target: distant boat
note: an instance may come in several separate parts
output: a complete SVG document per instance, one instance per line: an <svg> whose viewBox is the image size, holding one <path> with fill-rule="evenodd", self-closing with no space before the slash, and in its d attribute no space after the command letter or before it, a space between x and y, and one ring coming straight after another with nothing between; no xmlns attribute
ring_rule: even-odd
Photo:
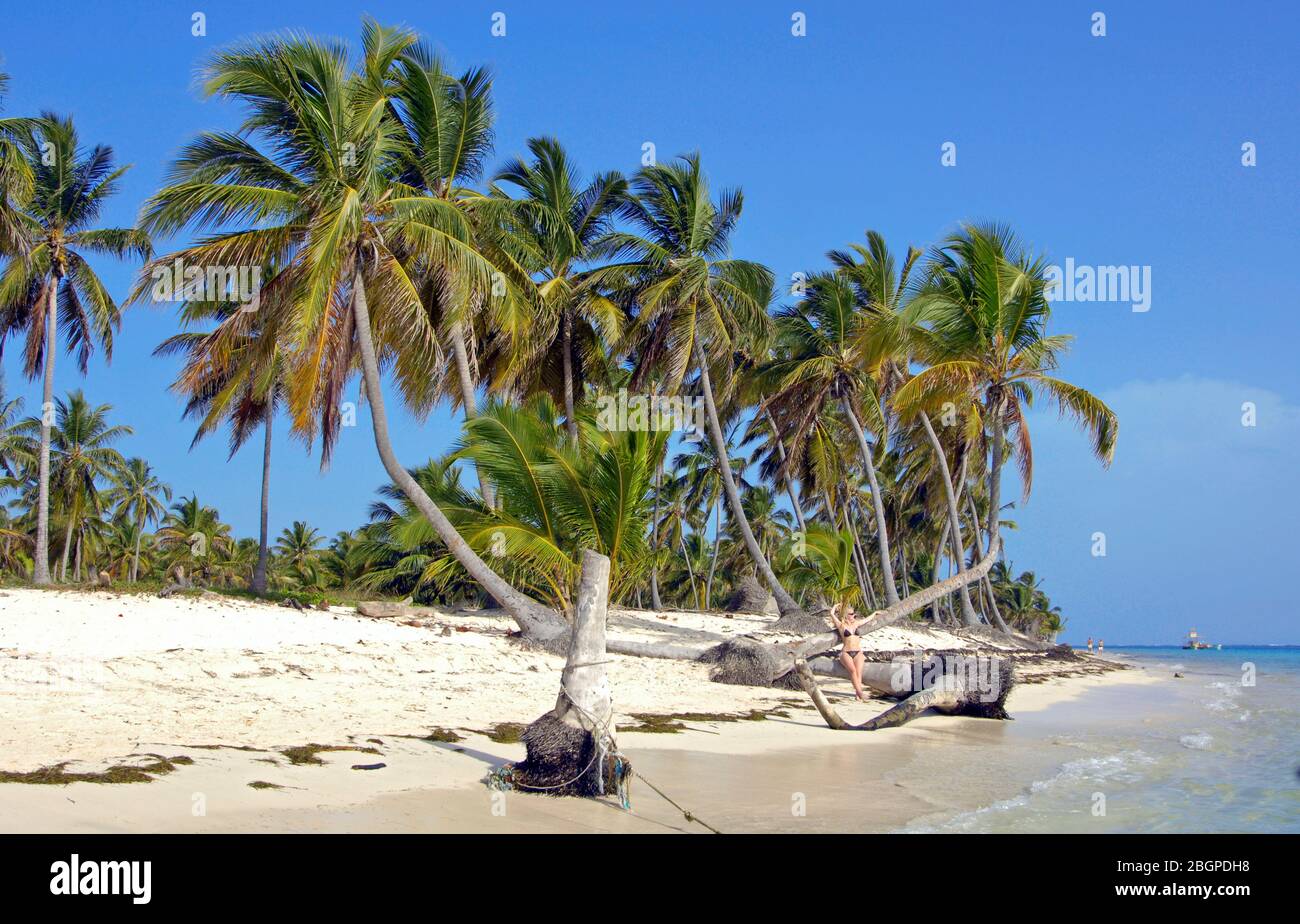
<svg viewBox="0 0 1300 924"><path fill-rule="evenodd" d="M1215 645L1200 640L1197 630L1193 627L1189 632L1186 640L1182 646L1183 649L1194 650L1215 648ZM1217 648L1221 649L1221 644Z"/></svg>

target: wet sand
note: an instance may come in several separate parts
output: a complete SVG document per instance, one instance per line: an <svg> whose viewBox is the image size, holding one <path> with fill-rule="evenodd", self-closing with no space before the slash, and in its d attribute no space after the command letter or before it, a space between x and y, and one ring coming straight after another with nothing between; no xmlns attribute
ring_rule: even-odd
<svg viewBox="0 0 1300 924"><path fill-rule="evenodd" d="M613 802L489 791L481 782L489 768L523 756L520 744L498 744L476 735L453 745L383 735L375 739L382 756L345 752L324 752L319 766L291 766L276 752L188 749L182 744L140 746L143 751L190 755L195 762L145 785L0 786L0 828L17 831L515 833L708 833L650 790L646 779L721 832L888 832L918 821L944 818L1020 794L1073 756L1067 742L1072 731L1138 722L1161 702L1160 683L1146 672L1129 671L1059 680L1016 689L1011 698L1012 723L928 715L903 728L874 733L831 732L810 708L791 705L788 715L759 722L699 723L684 734L624 734L619 742L643 780L633 780L631 813ZM249 782L274 779L278 789L252 789ZM352 769L376 761L385 765L381 770ZM850 719L854 706L840 701Z"/></svg>

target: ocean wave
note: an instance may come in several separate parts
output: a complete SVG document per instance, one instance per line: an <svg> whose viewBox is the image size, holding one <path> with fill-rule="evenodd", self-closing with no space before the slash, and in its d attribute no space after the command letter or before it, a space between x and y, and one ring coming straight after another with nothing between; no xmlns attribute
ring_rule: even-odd
<svg viewBox="0 0 1300 924"><path fill-rule="evenodd" d="M1242 689L1239 683L1216 682L1207 685L1207 689L1211 691L1212 698L1206 700L1204 704L1206 708L1212 711L1222 713L1235 711L1240 708L1239 699L1242 694Z"/></svg>
<svg viewBox="0 0 1300 924"><path fill-rule="evenodd" d="M995 816L1031 806L1031 798L1065 786L1114 782L1132 783L1143 778L1143 769L1156 763L1156 759L1140 749L1133 749L1110 755L1078 759L1065 763L1055 775L1045 780L1033 781L1023 794L973 810L961 813L939 823L912 823L899 830L903 833L959 833L975 830L984 822Z"/></svg>
<svg viewBox="0 0 1300 924"><path fill-rule="evenodd" d="M1179 740L1181 745L1186 748L1196 750L1209 750L1213 742L1213 738L1209 734L1201 733L1181 736Z"/></svg>

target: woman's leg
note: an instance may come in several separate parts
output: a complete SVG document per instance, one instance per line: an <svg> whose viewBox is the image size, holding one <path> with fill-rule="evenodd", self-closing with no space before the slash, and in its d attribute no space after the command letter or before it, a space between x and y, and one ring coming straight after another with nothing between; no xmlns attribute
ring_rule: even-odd
<svg viewBox="0 0 1300 924"><path fill-rule="evenodd" d="M849 652L841 651L839 658L841 663L849 673L851 681L855 691L856 699L863 700L860 667L856 664L857 659L861 657L860 653L852 656Z"/></svg>
<svg viewBox="0 0 1300 924"><path fill-rule="evenodd" d="M862 697L863 689L861 680L863 665L865 659L861 649L853 655L853 669L855 684L860 699Z"/></svg>

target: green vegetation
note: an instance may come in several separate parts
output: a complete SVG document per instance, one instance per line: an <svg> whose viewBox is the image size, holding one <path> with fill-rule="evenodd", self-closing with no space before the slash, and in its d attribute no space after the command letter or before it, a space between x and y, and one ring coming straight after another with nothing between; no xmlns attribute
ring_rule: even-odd
<svg viewBox="0 0 1300 924"><path fill-rule="evenodd" d="M1054 375L1071 338L1051 331L1046 260L1003 226L963 224L927 252L909 246L899 259L878 233L836 251L781 293L770 269L731 252L745 211L741 190L713 186L698 151L626 175L584 172L556 138L536 137L493 173L493 83L485 69L451 70L414 32L364 21L358 56L341 44L296 34L252 39L212 54L203 72L202 92L239 107L238 130L201 132L182 148L134 228L98 228L96 217L122 176L108 147L82 147L70 118L0 119L0 339L25 337L25 373L43 378L46 413L24 419L19 401L0 398L0 568L7 580L86 582L149 590L173 583L313 606L377 595L445 603L499 601L529 636L561 632L584 547L612 558L611 599L629 606L714 608L757 579L787 615L841 601L879 609L980 561L1012 527L1001 492L1005 466L1016 465L1025 498L1034 473L1025 409L1042 398L1078 423L1103 465L1114 455L1118 422L1100 399ZM83 371L95 346L108 355L121 313L89 262L104 257L144 262L129 301L161 300L152 280L175 265L256 273L257 293L185 287L172 294L178 331L156 349L181 363L173 388L196 426L195 443L224 428L232 454L262 435L261 534L240 538L196 492L176 499L145 459L123 457L116 447L131 432L110 406L52 392L59 333ZM328 462L342 426L356 423L348 388L359 374L377 450L388 475L366 522L327 538L303 519L271 537L271 427L279 419ZM914 618L1055 634L1064 623L1034 575L1001 565ZM397 461L389 437L384 384L418 420L443 403L464 416L459 442L442 458ZM150 236L189 242L155 258ZM284 753L296 762L316 762L314 745Z"/></svg>

